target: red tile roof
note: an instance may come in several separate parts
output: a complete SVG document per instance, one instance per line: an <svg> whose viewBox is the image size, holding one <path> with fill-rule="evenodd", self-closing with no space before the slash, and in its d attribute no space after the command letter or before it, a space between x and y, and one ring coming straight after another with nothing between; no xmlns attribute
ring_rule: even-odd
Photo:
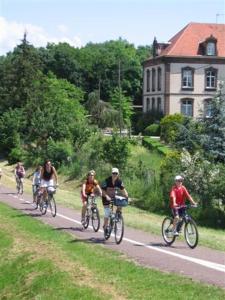
<svg viewBox="0 0 225 300"><path fill-rule="evenodd" d="M172 43L165 49L160 53L160 56L199 56L198 52L199 44L203 42L212 35L217 39L217 56L221 57L225 57L225 24L219 24L197 23L190 23L186 26L168 41Z"/></svg>

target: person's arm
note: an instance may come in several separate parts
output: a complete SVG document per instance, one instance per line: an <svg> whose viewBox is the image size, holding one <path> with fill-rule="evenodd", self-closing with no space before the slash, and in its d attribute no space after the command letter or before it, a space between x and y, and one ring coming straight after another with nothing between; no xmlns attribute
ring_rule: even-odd
<svg viewBox="0 0 225 300"><path fill-rule="evenodd" d="M55 183L57 186L58 182L58 176L56 171L54 167L52 167L53 169L53 175L55 179Z"/></svg>
<svg viewBox="0 0 225 300"><path fill-rule="evenodd" d="M128 198L128 193L124 187L121 191L124 197Z"/></svg>
<svg viewBox="0 0 225 300"><path fill-rule="evenodd" d="M191 203L193 205L197 205L197 204L193 199L185 187L184 186L186 196Z"/></svg>
<svg viewBox="0 0 225 300"><path fill-rule="evenodd" d="M100 197L101 197L103 193L99 185L98 183L96 187L99 193Z"/></svg>
<svg viewBox="0 0 225 300"><path fill-rule="evenodd" d="M102 191L102 197L104 197L109 201L112 199L108 196L106 190L107 192L107 185L108 187L107 179L102 183L101 187Z"/></svg>
<svg viewBox="0 0 225 300"><path fill-rule="evenodd" d="M43 180L44 168L42 166L40 174L40 179Z"/></svg>
<svg viewBox="0 0 225 300"><path fill-rule="evenodd" d="M176 207L177 205L176 200L176 196L174 191L172 190L170 194L170 196L172 200L172 207Z"/></svg>
<svg viewBox="0 0 225 300"><path fill-rule="evenodd" d="M82 186L82 196L86 198L87 196L85 191L86 189L86 183L83 183Z"/></svg>
<svg viewBox="0 0 225 300"><path fill-rule="evenodd" d="M22 173L24 177L25 175L26 171L25 173L25 169L26 168L22 167Z"/></svg>
<svg viewBox="0 0 225 300"><path fill-rule="evenodd" d="M36 171L33 176L32 185L35 185L36 173Z"/></svg>

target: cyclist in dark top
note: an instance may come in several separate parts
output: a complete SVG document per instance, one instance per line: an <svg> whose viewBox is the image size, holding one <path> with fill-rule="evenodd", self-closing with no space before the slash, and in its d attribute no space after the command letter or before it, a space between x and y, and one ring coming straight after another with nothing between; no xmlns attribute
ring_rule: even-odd
<svg viewBox="0 0 225 300"><path fill-rule="evenodd" d="M104 222L103 227L104 229L107 227L109 219L110 211L110 201L115 197L117 189L118 190L119 189L124 197L128 198L128 194L121 179L119 177L119 172L118 168L112 168L112 174L110 177L106 178L101 187L102 189L102 201L104 208Z"/></svg>
<svg viewBox="0 0 225 300"><path fill-rule="evenodd" d="M43 192L45 197L46 195L47 197L47 189L48 187L53 188L53 186L58 184L58 178L57 173L55 169L52 165L50 160L46 160L41 170L41 192ZM55 183L54 185L54 181L55 179Z"/></svg>

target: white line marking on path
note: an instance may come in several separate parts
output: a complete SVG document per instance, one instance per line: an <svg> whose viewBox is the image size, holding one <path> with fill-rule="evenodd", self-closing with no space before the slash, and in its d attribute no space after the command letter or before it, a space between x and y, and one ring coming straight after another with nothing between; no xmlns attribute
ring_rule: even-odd
<svg viewBox="0 0 225 300"><path fill-rule="evenodd" d="M127 239L129 238L124 237L123 240L129 243L134 244L145 247L145 248L163 253L169 255L180 258L181 259L195 263L203 266L209 268L225 273L225 265L220 264L204 260L192 257L187 256L180 254L172 252L162 249L147 245L141 242L136 241L132 239ZM59 213L57 213L57 216L70 221L77 224L81 224L81 222L66 216ZM28 201L25 200L25 202L32 205L32 202ZM99 229L101 230L98 231L103 233L103 230ZM22 198L18 199L24 201L24 199ZM91 226L88 227L91 228Z"/></svg>

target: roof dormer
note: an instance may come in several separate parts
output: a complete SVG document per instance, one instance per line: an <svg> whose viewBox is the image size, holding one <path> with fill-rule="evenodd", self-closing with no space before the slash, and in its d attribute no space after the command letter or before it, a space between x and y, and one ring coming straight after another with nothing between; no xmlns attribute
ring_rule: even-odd
<svg viewBox="0 0 225 300"><path fill-rule="evenodd" d="M217 54L217 40L212 34L210 37L206 38L203 42L199 44L199 49L198 54L202 55L211 56L216 56Z"/></svg>

